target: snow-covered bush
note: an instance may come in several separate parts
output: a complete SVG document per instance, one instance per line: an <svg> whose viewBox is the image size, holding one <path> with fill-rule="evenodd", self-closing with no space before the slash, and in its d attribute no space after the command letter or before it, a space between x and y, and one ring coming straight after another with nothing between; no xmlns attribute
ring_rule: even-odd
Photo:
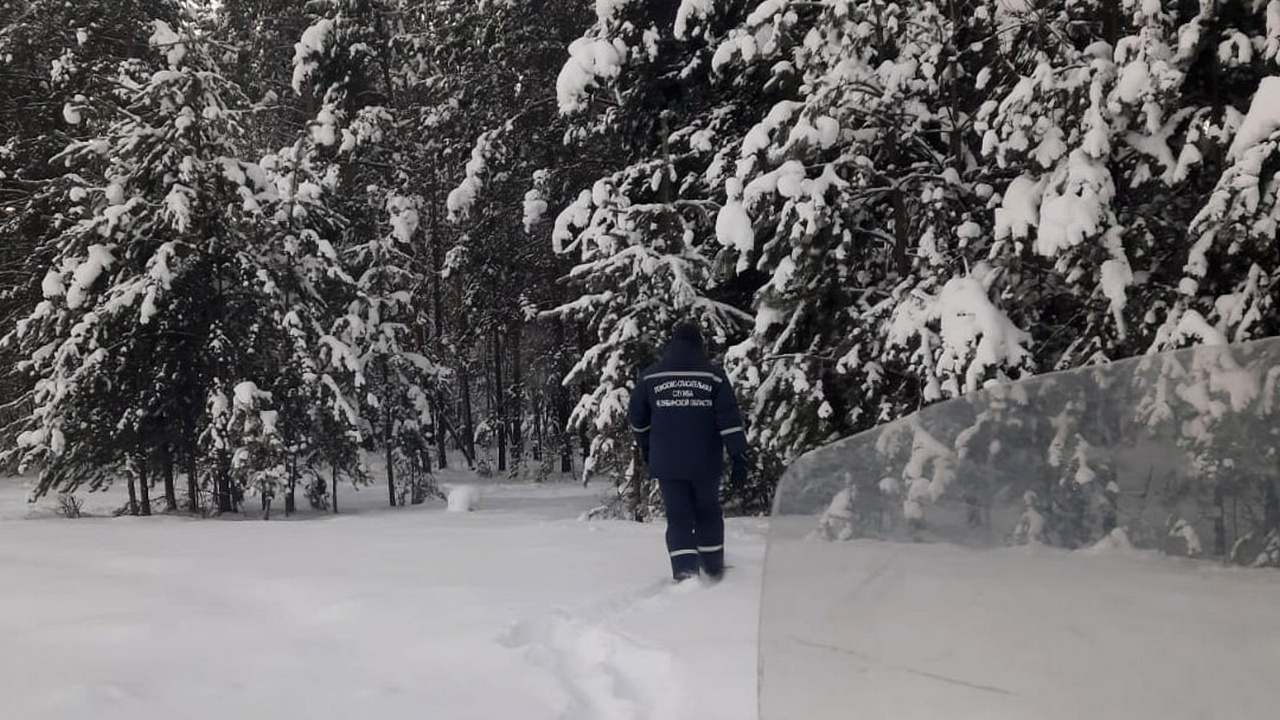
<svg viewBox="0 0 1280 720"><path fill-rule="evenodd" d="M1261 567L1280 568L1280 529L1274 530L1265 538L1262 551L1251 564L1254 567Z"/></svg>
<svg viewBox="0 0 1280 720"><path fill-rule="evenodd" d="M859 534L859 514L857 506L858 489L851 476L847 476L846 487L835 494L819 520L819 532L822 538L828 540L848 540Z"/></svg>
<svg viewBox="0 0 1280 720"><path fill-rule="evenodd" d="M1168 533L1169 537L1181 540L1180 553L1190 557L1200 556L1204 550L1199 535L1192 524L1183 518L1177 518L1172 523Z"/></svg>
<svg viewBox="0 0 1280 720"><path fill-rule="evenodd" d="M1046 530L1047 522L1041 508L1041 500L1035 492L1029 490L1024 495L1025 507L1013 532L1011 539L1013 544L1024 545L1037 545L1047 543Z"/></svg>
<svg viewBox="0 0 1280 720"><path fill-rule="evenodd" d="M59 514L65 518L72 519L81 518L83 507L83 501L77 497L72 493L59 493L57 497L57 505Z"/></svg>

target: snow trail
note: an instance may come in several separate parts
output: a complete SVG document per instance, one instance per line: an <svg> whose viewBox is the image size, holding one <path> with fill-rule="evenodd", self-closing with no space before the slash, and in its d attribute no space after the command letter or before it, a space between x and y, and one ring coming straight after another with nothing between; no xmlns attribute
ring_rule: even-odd
<svg viewBox="0 0 1280 720"><path fill-rule="evenodd" d="M683 717L683 695L679 687L679 663L671 652L651 647L642 641L610 626L609 620L590 621L559 611L545 617L521 623L504 637L503 644L513 648L524 648L528 660L552 674L571 700L562 720L656 720L661 717L676 720Z"/></svg>
<svg viewBox="0 0 1280 720"><path fill-rule="evenodd" d="M711 588L670 586L660 524L579 520L598 501L597 492L574 483L524 484L490 483L456 472L447 481L482 486L484 501L471 513L450 513L442 500L417 508L384 509L385 493L347 490L341 517L304 512L288 520L194 520L182 517L107 518L123 501L122 488L85 497L91 519L57 520L55 497L27 506L28 479L0 478L0 689L6 718L159 720L174 706L187 707L191 720L236 716L320 720L375 716L383 720L421 718L422 713L457 720L517 717L527 720L754 719L756 621L764 536L750 521L731 521L728 533L740 573ZM686 694L680 681L691 668L715 689Z"/></svg>
<svg viewBox="0 0 1280 720"><path fill-rule="evenodd" d="M766 522L738 518L727 523L727 539L732 549L730 571L716 584L699 579L674 585L668 577L573 607L559 607L550 612L517 623L497 639L500 644L523 655L525 661L553 676L568 699L560 720L671 720L755 717L755 686L728 695L723 692L738 678L754 676L756 661L754 630L764 551L761 541ZM701 692L691 694L684 678L697 675ZM711 628L735 628L742 636L724 634Z"/></svg>
<svg viewBox="0 0 1280 720"><path fill-rule="evenodd" d="M670 651L655 648L615 626L618 619L657 598L683 588L664 580L602 601L575 613L561 608L545 616L518 623L499 639L504 646L523 650L528 661L552 673L569 697L571 702L562 720L678 720L685 717L680 664Z"/></svg>

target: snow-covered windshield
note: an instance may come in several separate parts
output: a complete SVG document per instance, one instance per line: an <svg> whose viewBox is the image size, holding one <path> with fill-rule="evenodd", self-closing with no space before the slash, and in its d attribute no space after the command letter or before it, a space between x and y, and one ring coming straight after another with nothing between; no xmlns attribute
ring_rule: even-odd
<svg viewBox="0 0 1280 720"><path fill-rule="evenodd" d="M761 720L846 718L898 720L1119 720L1274 717L1280 652L1280 466L1277 456L1280 342L1270 340L1243 345L1204 347L1038 377L925 408L914 415L808 454L788 469L777 491L765 570L760 643Z"/></svg>

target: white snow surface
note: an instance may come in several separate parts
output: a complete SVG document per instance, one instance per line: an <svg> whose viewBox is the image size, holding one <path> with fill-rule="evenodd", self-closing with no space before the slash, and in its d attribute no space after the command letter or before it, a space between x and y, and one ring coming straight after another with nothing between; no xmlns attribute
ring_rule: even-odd
<svg viewBox="0 0 1280 720"><path fill-rule="evenodd" d="M78 265L73 273L73 283L66 293L67 306L74 309L81 306L86 299L87 293L104 271L110 268L114 263L114 256L109 247L99 244L89 246L86 259Z"/></svg>
<svg viewBox="0 0 1280 720"><path fill-rule="evenodd" d="M472 149L470 158L465 167L465 176L463 181L449 193L446 199L446 207L450 221L458 221L468 215L484 185L484 176L487 171L487 161L489 153L493 150L494 132L485 132L478 137Z"/></svg>
<svg viewBox="0 0 1280 720"><path fill-rule="evenodd" d="M735 177L731 182L736 183L737 194L731 191L729 198L723 207L718 211L715 229L718 242L723 246L733 247L743 254L748 253L754 246L754 228L750 217L740 200L741 190L741 185Z"/></svg>
<svg viewBox="0 0 1280 720"><path fill-rule="evenodd" d="M294 70L292 80L292 86L295 92L301 93L302 86L309 76L315 65L315 58L322 54L334 29L334 20L323 18L318 20L304 31L300 40L295 46L295 54L293 60Z"/></svg>
<svg viewBox="0 0 1280 720"><path fill-rule="evenodd" d="M178 66L186 56L186 47L182 37L169 25L165 21L156 20L152 23L153 33L150 39L150 45L165 50L168 63L171 68Z"/></svg>
<svg viewBox="0 0 1280 720"><path fill-rule="evenodd" d="M726 550L734 568L719 585L671 584L661 525L581 519L607 489L565 482L490 484L462 473L445 473L439 479L485 487L484 505L469 513L449 513L441 500L412 508L387 509L385 486L339 490L340 516L309 510L285 520L278 504L270 522L251 515L234 519L55 517L52 497L28 508L23 480L0 478L0 691L5 718L131 720L167 719L180 707L184 718L270 717L274 720L349 718L472 720L750 720L756 717L756 637L764 520L730 519ZM85 494L86 510L104 514L122 504L122 492Z"/></svg>
<svg viewBox="0 0 1280 720"><path fill-rule="evenodd" d="M628 4L632 0L595 0L595 5L598 21L602 24L612 20L622 7Z"/></svg>
<svg viewBox="0 0 1280 720"><path fill-rule="evenodd" d="M1274 717L1274 676L1280 657L1280 572L1223 567L1211 562L1165 557L1131 548L1123 535L1077 553L1035 546L978 550L943 544L801 539L819 527L816 516L775 519L766 577L760 649L762 660L760 719L857 717L861 720L1189 720L1223 717L1257 720ZM797 522L794 539L777 543L778 527Z"/></svg>
<svg viewBox="0 0 1280 720"><path fill-rule="evenodd" d="M52 298L59 297L65 294L65 287L61 273L54 269L50 269L46 274L42 282L42 297L47 299Z"/></svg>
<svg viewBox="0 0 1280 720"><path fill-rule="evenodd" d="M730 518L726 544L732 569L720 585L670 584L660 524L583 520L602 490L572 483L494 483L452 470L437 474L447 487L483 490L484 504L467 513L450 513L440 500L415 508L385 509L385 486L340 490L341 516L310 511L262 522L254 514L218 520L104 517L124 500L120 490L85 495L87 518L57 519L52 498L28 506L25 480L0 477L0 686L5 718L143 720L169 718L178 706L188 718L409 718L559 720L737 720L803 718L1043 720L1218 717L1223 706L1243 720L1272 717L1272 677L1279 651L1280 572L1243 570L1138 551L1121 535L1077 553L1035 547L975 550L937 544L803 539L818 528L817 517L776 519L765 598L761 714L757 715L757 624L766 520ZM850 509L841 504L827 519L837 521Z"/></svg>
<svg viewBox="0 0 1280 720"><path fill-rule="evenodd" d="M1031 228L1038 227L1040 220L1040 204L1046 183L1044 179L1034 180L1024 175L1014 179L1003 194L1001 206L995 209L994 214L997 240L1011 236L1016 239L1023 239L1027 237Z"/></svg>
<svg viewBox="0 0 1280 720"><path fill-rule="evenodd" d="M396 195L390 195L385 203L389 215L392 237L398 242L404 244L410 243L419 226L420 219L415 198Z"/></svg>
<svg viewBox="0 0 1280 720"><path fill-rule="evenodd" d="M534 229L542 220L548 209L548 203L539 189L535 188L526 192L523 203L523 214L522 223L526 233L532 233Z"/></svg>
<svg viewBox="0 0 1280 720"><path fill-rule="evenodd" d="M694 20L699 20L707 17L714 10L713 0L681 0L676 15L674 25L674 36L678 39L687 39L690 25L692 25Z"/></svg>
<svg viewBox="0 0 1280 720"><path fill-rule="evenodd" d="M557 95L560 111L567 114L585 108L587 94L598 85L601 79L610 79L618 76L626 59L626 47L619 41L612 43L605 39L584 37L573 41L568 48L569 56L557 78Z"/></svg>
<svg viewBox="0 0 1280 720"><path fill-rule="evenodd" d="M1239 128L1228 151L1228 157L1234 160L1240 159L1246 151L1266 141L1280 129L1280 76L1273 76L1262 79L1254 96L1249 110Z"/></svg>
<svg viewBox="0 0 1280 720"><path fill-rule="evenodd" d="M1040 218L1035 245L1036 252L1046 257L1055 257L1097 235L1104 229L1106 209L1114 192L1109 169L1087 153L1078 150L1072 154L1064 167L1046 189L1040 200L1039 214Z"/></svg>

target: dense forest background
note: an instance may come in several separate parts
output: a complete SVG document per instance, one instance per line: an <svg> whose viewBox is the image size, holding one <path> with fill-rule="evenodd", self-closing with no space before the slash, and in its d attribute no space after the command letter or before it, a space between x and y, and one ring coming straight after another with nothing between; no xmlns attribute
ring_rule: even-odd
<svg viewBox="0 0 1280 720"><path fill-rule="evenodd" d="M458 461L491 473L574 472L618 488L612 513L643 518L655 506L631 445L624 407L636 371L653 358L676 320L698 321L734 382L750 426L753 481L729 500L748 511L765 509L781 470L805 451L996 381L1203 343L1237 342L1276 334L1280 151L1280 0L594 0L222 0L0 0L0 301L4 456L13 468L39 468L42 493L128 481L138 510L234 511L249 494L326 502L327 487L363 479L361 452L385 459L390 504L420 502L433 493L432 470Z"/></svg>

